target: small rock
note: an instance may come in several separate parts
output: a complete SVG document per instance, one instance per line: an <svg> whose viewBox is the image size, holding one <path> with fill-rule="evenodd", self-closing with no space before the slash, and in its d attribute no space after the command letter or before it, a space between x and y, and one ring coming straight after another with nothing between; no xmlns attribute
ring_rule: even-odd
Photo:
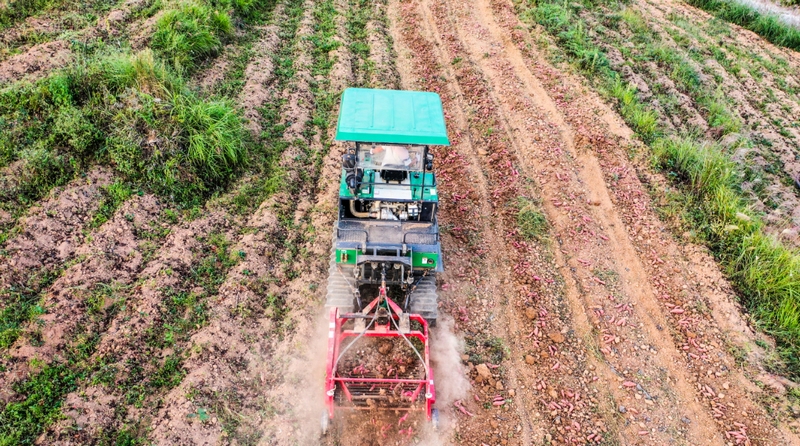
<svg viewBox="0 0 800 446"><path fill-rule="evenodd" d="M527 309L526 307L525 313L526 317L530 320L534 320L537 316L537 314L535 310L533 308L529 307Z"/></svg>
<svg viewBox="0 0 800 446"><path fill-rule="evenodd" d="M552 398L556 398L558 397L558 393L555 390L551 389L550 389L548 393Z"/></svg>
<svg viewBox="0 0 800 446"><path fill-rule="evenodd" d="M487 379L491 377L491 373L487 365L485 364L480 364L475 367L475 368L480 377Z"/></svg>
<svg viewBox="0 0 800 446"><path fill-rule="evenodd" d="M499 424L496 420L492 420L491 419L490 424L492 427L492 428L497 429L499 425Z"/></svg>
<svg viewBox="0 0 800 446"><path fill-rule="evenodd" d="M515 391L514 389L510 389L508 392L508 393L510 397L514 397L515 395Z"/></svg>
<svg viewBox="0 0 800 446"><path fill-rule="evenodd" d="M687 424L691 424L691 420L690 419L686 417L682 417L681 420L683 423Z"/></svg>
<svg viewBox="0 0 800 446"><path fill-rule="evenodd" d="M467 361L469 360L469 355L463 354L461 356L461 360L466 362Z"/></svg>
<svg viewBox="0 0 800 446"><path fill-rule="evenodd" d="M549 333L548 336L553 342L558 343L563 343L565 340L565 338L561 333L555 332L551 333Z"/></svg>
<svg viewBox="0 0 800 446"><path fill-rule="evenodd" d="M525 358L525 362L530 365L532 365L535 363L535 359L534 357L530 355L526 355Z"/></svg>
<svg viewBox="0 0 800 446"><path fill-rule="evenodd" d="M504 389L503 385L501 381L497 381L495 386L496 390L500 391L504 390Z"/></svg>
<svg viewBox="0 0 800 446"><path fill-rule="evenodd" d="M625 406L621 405L620 405L618 409L620 413L624 413L623 414L627 412L627 408Z"/></svg>

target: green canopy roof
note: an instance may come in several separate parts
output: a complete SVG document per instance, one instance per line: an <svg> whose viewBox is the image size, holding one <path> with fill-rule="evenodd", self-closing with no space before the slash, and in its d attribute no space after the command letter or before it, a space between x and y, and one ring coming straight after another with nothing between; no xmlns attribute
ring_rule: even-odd
<svg viewBox="0 0 800 446"><path fill-rule="evenodd" d="M336 140L345 141L408 144L433 145L449 145L441 100L438 94L426 92L349 88L344 91L339 116Z"/></svg>

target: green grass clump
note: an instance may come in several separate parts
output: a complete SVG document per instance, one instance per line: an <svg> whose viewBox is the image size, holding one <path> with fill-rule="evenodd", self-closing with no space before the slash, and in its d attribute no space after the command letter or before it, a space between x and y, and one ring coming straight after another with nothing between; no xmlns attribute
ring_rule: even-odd
<svg viewBox="0 0 800 446"><path fill-rule="evenodd" d="M100 226L111 218L120 205L130 197L133 193L132 188L127 184L120 181L117 181L109 185L101 188L103 198L97 213L93 216L89 226L95 228Z"/></svg>
<svg viewBox="0 0 800 446"><path fill-rule="evenodd" d="M151 48L161 56L179 72L188 71L193 71L202 60L217 55L222 47L223 41L231 35L233 29L231 16L227 13L217 10L211 5L197 1L188 0L179 4L176 9L167 10L157 22L156 29L151 41Z"/></svg>
<svg viewBox="0 0 800 446"><path fill-rule="evenodd" d="M240 114L229 99L202 99L149 51L133 54L115 51L90 57L35 83L17 83L0 90L0 122L14 122L7 137L17 149L15 157L21 160L22 173L8 189L0 192L0 206L14 214L44 195L54 186L66 183L77 172L83 172L93 163L109 164L131 185L170 197L176 202L188 205L196 204L227 183L246 161L247 134Z"/></svg>
<svg viewBox="0 0 800 446"><path fill-rule="evenodd" d="M733 23L755 32L774 44L800 51L800 29L794 27L783 22L775 15L760 12L754 8L736 1L720 0L686 0L689 4L707 11L722 19Z"/></svg>
<svg viewBox="0 0 800 446"><path fill-rule="evenodd" d="M656 113L649 109L639 101L636 93L636 89L633 85L625 83L618 75L613 75L613 80L607 81L608 85L605 89L609 95L617 100L620 112L626 120L640 136L646 142L651 142L658 134L658 118Z"/></svg>
<svg viewBox="0 0 800 446"><path fill-rule="evenodd" d="M27 396L21 401L8 403L0 413L0 446L11 446L33 444L42 427L58 419L63 396L77 388L77 382L81 375L64 364L57 364L46 367L31 378L13 386L17 393Z"/></svg>
<svg viewBox="0 0 800 446"><path fill-rule="evenodd" d="M16 23L41 11L48 7L59 3L59 0L17 0L6 3L0 10L0 29L5 29L11 27Z"/></svg>
<svg viewBox="0 0 800 446"><path fill-rule="evenodd" d="M4 305L0 315L0 350L8 349L20 336L26 323L45 312L42 303L42 294L55 280L58 276L58 272L53 272L43 269L39 272L31 275L24 284L16 284L0 291L0 298Z"/></svg>
<svg viewBox="0 0 800 446"><path fill-rule="evenodd" d="M546 236L549 226L545 215L539 208L536 203L522 197L517 204L518 209L517 216L517 225L521 236L528 240L540 240Z"/></svg>

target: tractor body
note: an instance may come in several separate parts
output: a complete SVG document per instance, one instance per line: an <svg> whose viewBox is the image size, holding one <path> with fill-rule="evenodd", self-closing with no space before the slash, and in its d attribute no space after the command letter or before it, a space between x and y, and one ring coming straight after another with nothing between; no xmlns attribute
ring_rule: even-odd
<svg viewBox="0 0 800 446"><path fill-rule="evenodd" d="M347 89L343 94L336 139L348 143L342 159L338 204L338 217L335 223L325 306L330 309L329 341L326 372L326 410L322 420L323 432L337 409L362 410L422 411L436 427L439 413L432 407L435 400L435 387L429 359L429 329L437 320L436 274L444 269L439 235L437 179L433 169L432 145L449 145L441 101L436 93L362 89Z"/></svg>
<svg viewBox="0 0 800 446"><path fill-rule="evenodd" d="M437 318L436 273L443 271L443 266L437 215L439 204L431 145L449 145L441 103L438 94L419 92L361 89L347 89L343 95L336 140L347 141L348 145L343 157L338 203L338 217L334 230L333 247L326 303L327 307L337 307L343 312L360 311L377 296L382 275L386 280L388 296L406 312L419 314L434 324Z"/></svg>

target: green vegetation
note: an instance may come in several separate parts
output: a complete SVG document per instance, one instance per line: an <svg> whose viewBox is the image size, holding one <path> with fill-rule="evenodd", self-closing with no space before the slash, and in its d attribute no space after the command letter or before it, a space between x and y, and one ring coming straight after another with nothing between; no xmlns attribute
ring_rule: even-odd
<svg viewBox="0 0 800 446"><path fill-rule="evenodd" d="M367 29L367 23L369 19L374 12L371 6L373 0L350 0L349 7L346 18L346 25L350 40L348 48L353 57L353 71L355 82L355 86L361 87L367 84L374 70L374 63L369 59L370 51L370 47L367 38L368 34Z"/></svg>
<svg viewBox="0 0 800 446"><path fill-rule="evenodd" d="M763 224L751 211L738 193L736 167L718 147L702 146L690 140L663 139L652 146L657 164L680 183L689 194L684 196L687 213L699 234L709 245L742 295L743 301L763 329L773 335L779 343L781 357L795 376L800 365L800 277L796 274L800 269L800 256L764 233Z"/></svg>
<svg viewBox="0 0 800 446"><path fill-rule="evenodd" d="M615 100L622 117L652 149L656 165L666 173L685 194L667 194L674 200L680 200L684 215L712 250L741 294L742 299L760 327L775 337L782 358L788 366L786 371L794 376L800 376L800 279L796 274L800 269L800 256L764 233L764 223L748 207L739 188L741 181L735 164L719 148L698 142L693 135L673 135L666 131L657 114L640 101L635 87L624 82L621 77L608 63L604 51L585 33L586 25L574 7L559 1L518 0L516 5L523 20L543 26L556 40L565 53L602 93ZM646 45L648 57L661 65L684 91L694 96L703 109L710 125L722 127L725 133L739 131L740 125L724 106L719 92L710 92L703 86L698 74L686 60L650 36L645 23L635 14L623 11L620 17L636 34L634 40Z"/></svg>
<svg viewBox="0 0 800 446"><path fill-rule="evenodd" d="M196 0L186 0L178 5L176 9L167 10L156 23L156 31L152 37L151 47L179 72L192 71L196 68L198 63L207 58L218 54L222 47L223 41L231 35L233 30L232 20L227 12L221 12L212 5Z"/></svg>
<svg viewBox="0 0 800 446"><path fill-rule="evenodd" d="M90 311L92 316L88 324L78 327L63 355L63 359L58 359L51 363L32 373L28 379L12 384L12 390L24 398L7 403L0 411L0 445L4 446L33 444L44 428L61 416L60 411L64 396L77 389L78 383L89 375L91 370L90 359L100 339L99 330L91 328L107 326L120 307L120 300L117 293L123 289L113 284L99 284L90 294L86 304L104 302ZM105 305L106 300L115 301L110 305Z"/></svg>
<svg viewBox="0 0 800 446"><path fill-rule="evenodd" d="M130 186L120 181L117 181L109 185L102 188L103 198L101 203L97 212L93 217L89 226L95 228L100 226L113 216L114 212L118 209L120 205L132 195L133 191Z"/></svg>
<svg viewBox="0 0 800 446"><path fill-rule="evenodd" d="M686 0L689 4L705 10L724 20L731 22L750 30L762 36L771 42L800 52L800 30L783 22L777 16L760 12L751 6L730 0Z"/></svg>
<svg viewBox="0 0 800 446"><path fill-rule="evenodd" d="M111 51L84 58L73 65L32 84L21 82L0 90L0 123L6 123L4 142L18 150L12 155L20 164L20 171L9 185L0 192L0 208L17 217L32 203L41 198L55 186L62 185L94 163L110 164L127 184L170 197L179 204L189 206L199 203L215 191L225 186L247 159L247 137L240 114L229 100L221 99L202 99L149 51L135 54Z"/></svg>
<svg viewBox="0 0 800 446"><path fill-rule="evenodd" d="M72 370L67 364L56 364L47 367L28 380L14 386L14 391L27 396L23 401L9 403L0 414L0 445L5 446L33 444L42 427L58 418L62 399L64 395L76 389L76 384L82 375Z"/></svg>
<svg viewBox="0 0 800 446"><path fill-rule="evenodd" d="M253 176L251 180L242 182L231 200L236 212L240 214L246 214L250 212L278 189L283 184L284 172L278 164L281 155L291 144L283 137L288 124L282 120L281 110L285 104L285 99L277 97L271 101L267 101L260 110L262 131L256 149L251 152ZM297 33L304 10L302 0L289 0L285 5L285 18L278 25L279 44L272 56L274 67L274 90L279 93L285 90L296 73L294 62L296 46L300 39Z"/></svg>
<svg viewBox="0 0 800 446"><path fill-rule="evenodd" d="M517 216L517 225L521 236L528 240L539 240L546 236L548 229L548 224L546 217L537 204L525 198L521 198L517 204L518 209Z"/></svg>
<svg viewBox="0 0 800 446"><path fill-rule="evenodd" d="M44 291L58 278L58 273L43 269L37 273L32 275L25 284L11 286L6 289L0 291L0 296L4 306L0 312L0 349L8 349L20 336L24 326L27 322L44 313L44 309L41 304Z"/></svg>

